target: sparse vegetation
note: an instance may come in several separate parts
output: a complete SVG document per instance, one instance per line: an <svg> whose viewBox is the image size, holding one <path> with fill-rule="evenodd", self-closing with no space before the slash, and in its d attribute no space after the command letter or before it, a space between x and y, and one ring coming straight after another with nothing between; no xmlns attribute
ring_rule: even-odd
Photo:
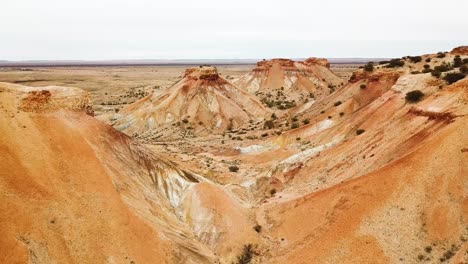
<svg viewBox="0 0 468 264"><path fill-rule="evenodd" d="M255 254L254 249L253 251L253 246L252 244L248 244L244 246L242 254L237 258L237 264L249 264L252 260L252 259Z"/></svg>
<svg viewBox="0 0 468 264"><path fill-rule="evenodd" d="M272 120L266 120L264 123L264 129L270 129L274 128L274 121Z"/></svg>
<svg viewBox="0 0 468 264"><path fill-rule="evenodd" d="M435 71L431 71L431 75L437 78L439 78L441 76L441 72L437 70L433 70Z"/></svg>
<svg viewBox="0 0 468 264"><path fill-rule="evenodd" d="M420 62L422 61L422 57L420 56L409 56L408 58L411 62L416 63Z"/></svg>
<svg viewBox="0 0 468 264"><path fill-rule="evenodd" d="M442 65L436 66L435 65L434 70L441 72L445 72L449 71L453 69L453 66L450 64L444 62L444 63L440 64Z"/></svg>
<svg viewBox="0 0 468 264"><path fill-rule="evenodd" d="M254 230L258 233L260 233L262 229L262 226L258 224L254 226Z"/></svg>
<svg viewBox="0 0 468 264"><path fill-rule="evenodd" d="M310 122L310 120L309 119L305 119L302 121L304 125L311 123Z"/></svg>
<svg viewBox="0 0 468 264"><path fill-rule="evenodd" d="M457 68L463 65L463 62L460 56L461 55L456 55L453 61L453 65L456 69Z"/></svg>
<svg viewBox="0 0 468 264"><path fill-rule="evenodd" d="M293 122L291 126L291 129L295 129L299 127L299 124L297 122Z"/></svg>
<svg viewBox="0 0 468 264"><path fill-rule="evenodd" d="M391 59L386 67L389 68L393 68L400 67L404 66L405 62L403 60L399 59L392 59L392 61Z"/></svg>
<svg viewBox="0 0 468 264"><path fill-rule="evenodd" d="M368 86L365 84L361 84L360 87L360 89L364 89Z"/></svg>
<svg viewBox="0 0 468 264"><path fill-rule="evenodd" d="M334 105L335 107L340 105L343 103L340 101L338 101L334 103Z"/></svg>
<svg viewBox="0 0 468 264"><path fill-rule="evenodd" d="M443 58L447 55L443 52L438 52L437 54L437 58Z"/></svg>
<svg viewBox="0 0 468 264"><path fill-rule="evenodd" d="M229 165L229 171L232 172L238 172L239 168L239 167L235 165L231 165L230 167Z"/></svg>
<svg viewBox="0 0 468 264"><path fill-rule="evenodd" d="M407 93L405 97L406 101L413 103L415 103L419 101L424 97L424 93L419 90L414 90L412 91Z"/></svg>
<svg viewBox="0 0 468 264"><path fill-rule="evenodd" d="M459 70L462 74L463 73L467 74L468 72L468 66L466 65L464 65L460 67Z"/></svg>
<svg viewBox="0 0 468 264"><path fill-rule="evenodd" d="M374 70L374 66L372 62L368 62L364 67L364 70L370 72L372 72Z"/></svg>
<svg viewBox="0 0 468 264"><path fill-rule="evenodd" d="M356 131L356 135L359 135L365 132L365 130L363 129L357 129Z"/></svg>
<svg viewBox="0 0 468 264"><path fill-rule="evenodd" d="M458 72L453 72L455 73L447 73L443 78L448 84L452 84L460 80L465 78L466 74Z"/></svg>

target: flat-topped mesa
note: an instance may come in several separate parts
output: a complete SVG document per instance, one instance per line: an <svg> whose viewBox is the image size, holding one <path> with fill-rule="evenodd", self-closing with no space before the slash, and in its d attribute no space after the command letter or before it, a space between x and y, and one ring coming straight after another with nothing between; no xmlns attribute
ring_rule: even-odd
<svg viewBox="0 0 468 264"><path fill-rule="evenodd" d="M307 68L311 66L320 66L328 68L331 66L327 59L311 57L303 61L295 61L290 59L278 58L257 62L257 67L252 71L259 72L269 71L274 65L278 66L285 71L291 71L289 72L300 71L307 71Z"/></svg>
<svg viewBox="0 0 468 264"><path fill-rule="evenodd" d="M452 50L451 53L455 55L468 55L468 46L459 46L461 47L457 47Z"/></svg>
<svg viewBox="0 0 468 264"><path fill-rule="evenodd" d="M94 114L92 107L91 97L89 93L79 88L55 86L37 87L31 87L6 83L0 83L0 91L7 91L16 93L19 99L18 105L18 109L25 112L34 112L38 113L43 112L51 112L61 110L60 109L78 112L84 112L89 115L93 116Z"/></svg>
<svg viewBox="0 0 468 264"><path fill-rule="evenodd" d="M197 66L199 67L194 67L186 69L184 77L189 79L202 80L210 80L214 81L220 79L220 77L218 73L217 68L213 66Z"/></svg>
<svg viewBox="0 0 468 264"><path fill-rule="evenodd" d="M277 58L269 60L265 60L258 62L257 63L257 67L252 70L255 72L261 72L268 71L274 66L272 65L277 65L281 67L281 68L285 70L292 71L297 70L295 66L295 62L293 60L281 58Z"/></svg>
<svg viewBox="0 0 468 264"><path fill-rule="evenodd" d="M327 68L330 68L330 64L328 60L324 58L320 58L312 57L307 59L302 63L309 66L312 65L318 65L323 66Z"/></svg>

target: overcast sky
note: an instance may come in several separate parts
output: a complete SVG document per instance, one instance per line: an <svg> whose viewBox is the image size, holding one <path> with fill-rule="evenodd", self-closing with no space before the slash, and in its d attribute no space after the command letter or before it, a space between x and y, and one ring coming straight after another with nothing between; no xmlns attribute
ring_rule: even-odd
<svg viewBox="0 0 468 264"><path fill-rule="evenodd" d="M195 0L75 0L0 0L0 60L73 59L93 60L122 59L190 59L300 57L318 56L323 57L397 57L449 50L456 46L468 44L468 0L354 0L323 0L319 1L305 0Z"/></svg>

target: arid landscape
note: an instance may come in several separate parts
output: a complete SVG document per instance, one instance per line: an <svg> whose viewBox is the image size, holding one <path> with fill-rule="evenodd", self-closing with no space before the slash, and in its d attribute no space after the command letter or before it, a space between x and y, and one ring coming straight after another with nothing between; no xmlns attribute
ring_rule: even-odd
<svg viewBox="0 0 468 264"><path fill-rule="evenodd" d="M468 55L468 46L445 52L409 56L381 61L334 63L322 58L260 60L256 64L101 66L7 66L0 68L0 263L277 263L468 263Z"/></svg>

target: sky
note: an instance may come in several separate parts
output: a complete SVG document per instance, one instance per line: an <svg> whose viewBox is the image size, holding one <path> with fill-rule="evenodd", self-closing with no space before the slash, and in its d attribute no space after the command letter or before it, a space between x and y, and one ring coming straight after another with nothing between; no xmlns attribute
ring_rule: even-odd
<svg viewBox="0 0 468 264"><path fill-rule="evenodd" d="M292 58L302 58L314 56L332 58L384 58L414 55L450 50L454 47L468 44L468 0L325 0L319 1L307 0L195 0L75 0L0 0L0 60L101 60L124 59L248 59L281 57Z"/></svg>

